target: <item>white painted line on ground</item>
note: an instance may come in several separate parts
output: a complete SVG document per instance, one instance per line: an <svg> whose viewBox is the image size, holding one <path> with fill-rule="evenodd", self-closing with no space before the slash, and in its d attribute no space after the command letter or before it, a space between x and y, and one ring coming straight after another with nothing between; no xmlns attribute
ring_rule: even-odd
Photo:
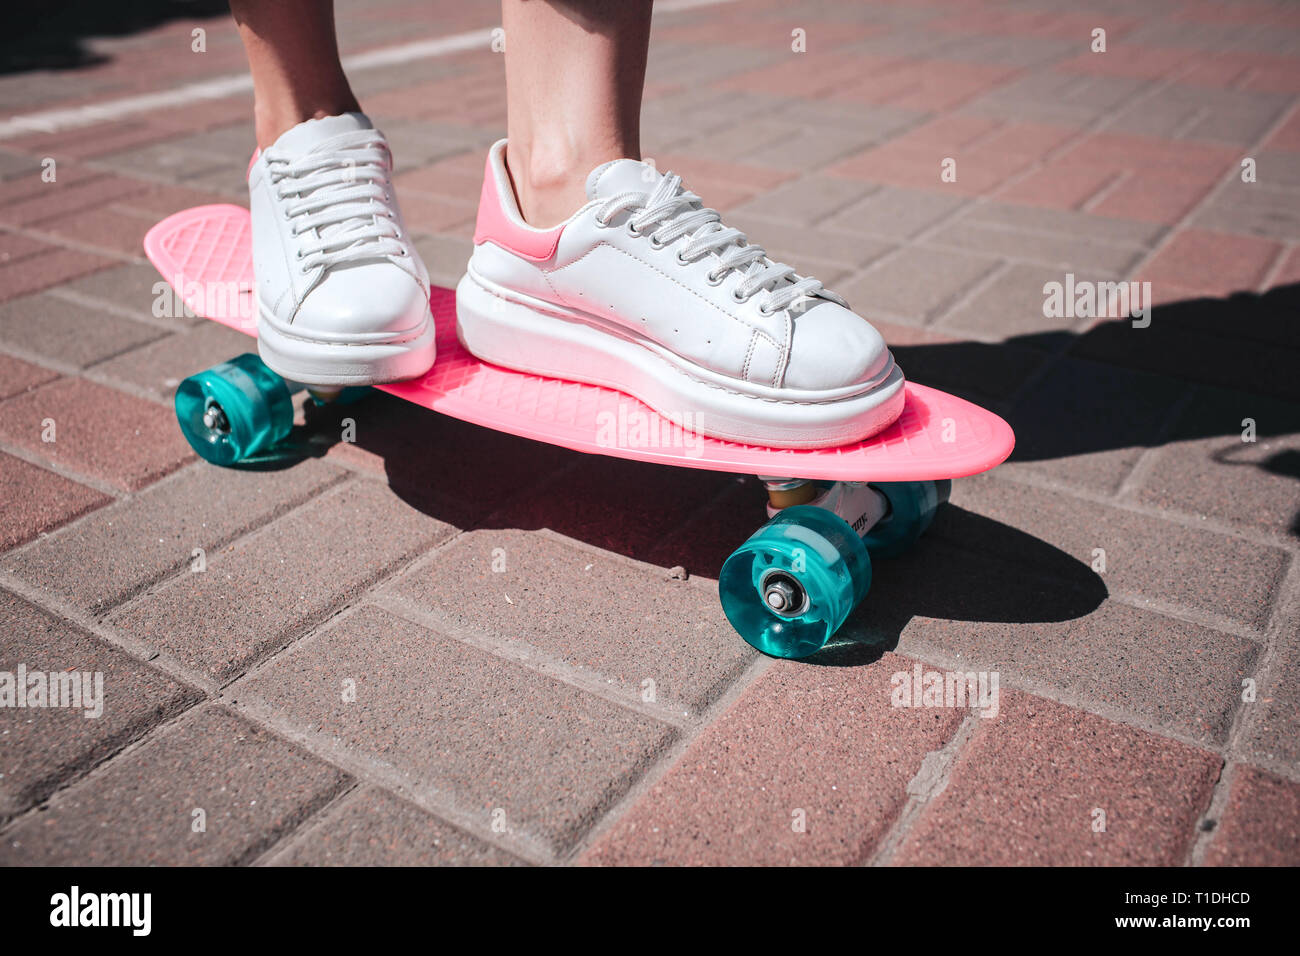
<svg viewBox="0 0 1300 956"><path fill-rule="evenodd" d="M246 74L237 74L185 85L172 90L131 96L80 107L19 115L0 122L0 140L31 133L52 133L121 119L132 115L225 97L252 90L251 78ZM377 49L343 58L344 69L357 71L434 58L474 49L488 49L491 39L492 27L453 35ZM657 12L668 13L734 2L738 0L661 0L654 5Z"/></svg>

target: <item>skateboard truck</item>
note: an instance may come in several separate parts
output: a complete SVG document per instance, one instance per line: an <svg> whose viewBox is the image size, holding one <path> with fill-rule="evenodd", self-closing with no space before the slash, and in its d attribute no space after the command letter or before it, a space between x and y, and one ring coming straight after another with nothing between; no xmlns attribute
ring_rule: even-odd
<svg viewBox="0 0 1300 956"><path fill-rule="evenodd" d="M850 482L821 483L807 480L760 476L769 494L769 521L727 559L718 578L721 603L730 623L753 647L777 657L796 658L808 656L824 646L870 589L872 559L897 556L910 547L929 525L937 506L949 498L950 480L882 483Z"/></svg>
<svg viewBox="0 0 1300 956"><path fill-rule="evenodd" d="M318 404L328 403L347 404L363 396L370 389L353 387L309 386L283 379L264 365L256 354L245 353L184 380L179 385L175 399L177 418L185 437L200 456L214 464L230 466L270 449L288 436L293 426L292 394L306 389Z"/></svg>

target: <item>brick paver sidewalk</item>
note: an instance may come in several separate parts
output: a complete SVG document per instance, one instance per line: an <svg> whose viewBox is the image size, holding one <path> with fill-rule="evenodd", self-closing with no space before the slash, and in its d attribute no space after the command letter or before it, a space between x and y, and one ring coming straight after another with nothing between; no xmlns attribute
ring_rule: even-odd
<svg viewBox="0 0 1300 956"><path fill-rule="evenodd" d="M909 378L963 394L1006 415L1019 435L1014 460L986 476L960 481L931 533L907 558L878 564L873 589L836 647L804 663L763 659L733 634L718 607L715 578L722 559L763 520L755 480L585 457L459 424L380 396L356 408L356 443L337 442L337 413L313 413L309 454L263 471L220 470L196 459L177 432L169 402L178 379L249 348L244 337L201 320L160 317L140 238L162 216L200 202L239 201L252 137L241 50L227 17L136 23L121 37L44 36L0 87L0 672L102 672L103 712L0 707L0 863L149 863L1300 863L1300 112L1300 9L1273 3L854 2L661 4L645 105L646 151L777 255L824 280L880 326ZM484 148L505 130L501 56L492 50L493 3L376 0L340 4L340 28L358 92L395 145L404 207L437 283L454 284L467 260ZM1044 318L1044 283L1148 280L1158 306L1146 324L1111 318ZM955 707L894 707L894 674L957 669L998 675L997 715Z"/></svg>

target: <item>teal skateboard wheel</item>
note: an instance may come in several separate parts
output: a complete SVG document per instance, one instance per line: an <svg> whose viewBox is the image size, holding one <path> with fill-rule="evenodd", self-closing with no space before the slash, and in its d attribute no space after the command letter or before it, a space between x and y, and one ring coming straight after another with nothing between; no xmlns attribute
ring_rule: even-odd
<svg viewBox="0 0 1300 956"><path fill-rule="evenodd" d="M735 629L747 642L768 655L785 658L803 658L822 648L868 591L871 579L871 562L861 538L839 516L819 507L803 505L782 509L728 558L719 576L719 591L724 612Z"/></svg>
<svg viewBox="0 0 1300 956"><path fill-rule="evenodd" d="M190 446L205 460L223 466L233 465L273 446L289 435L293 421L293 408L289 387L283 379L264 365L256 354L246 353L184 380L176 390L175 407L179 425Z"/></svg>
<svg viewBox="0 0 1300 956"><path fill-rule="evenodd" d="M881 493L889 503L889 513L863 536L864 544L874 558L890 558L899 556L910 548L930 525L938 505L948 500L951 488L951 480L945 479L940 481L872 483L872 487Z"/></svg>

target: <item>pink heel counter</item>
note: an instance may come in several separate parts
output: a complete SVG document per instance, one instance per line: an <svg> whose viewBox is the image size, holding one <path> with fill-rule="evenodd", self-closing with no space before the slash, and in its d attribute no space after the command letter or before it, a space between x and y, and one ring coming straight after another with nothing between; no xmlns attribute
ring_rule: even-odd
<svg viewBox="0 0 1300 956"><path fill-rule="evenodd" d="M514 221L502 208L501 201L497 188L491 153L488 154L473 240L476 246L488 241L511 253L527 260L537 262L546 261L554 255L564 228L563 224L552 229L543 231L525 227Z"/></svg>

